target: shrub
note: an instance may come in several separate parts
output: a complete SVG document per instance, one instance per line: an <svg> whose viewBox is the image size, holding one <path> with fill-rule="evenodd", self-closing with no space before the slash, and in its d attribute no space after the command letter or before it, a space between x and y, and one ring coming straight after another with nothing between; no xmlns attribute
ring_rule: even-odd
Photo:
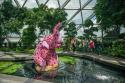
<svg viewBox="0 0 125 83"><path fill-rule="evenodd" d="M9 48L4 47L0 48L1 51L9 52L11 49Z"/></svg>
<svg viewBox="0 0 125 83"><path fill-rule="evenodd" d="M125 38L125 33L121 33L119 36L120 40L121 39Z"/></svg>
<svg viewBox="0 0 125 83"><path fill-rule="evenodd" d="M125 41L123 40L116 40L118 41L114 41L111 47L107 47L104 51L104 53L105 53L112 56L121 57L125 57Z"/></svg>
<svg viewBox="0 0 125 83"><path fill-rule="evenodd" d="M26 53L33 54L34 53L34 49L28 49L26 52Z"/></svg>

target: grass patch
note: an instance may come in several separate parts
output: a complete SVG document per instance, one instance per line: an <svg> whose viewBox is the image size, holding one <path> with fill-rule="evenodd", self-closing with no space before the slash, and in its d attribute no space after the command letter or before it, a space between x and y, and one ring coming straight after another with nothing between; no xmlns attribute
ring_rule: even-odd
<svg viewBox="0 0 125 83"><path fill-rule="evenodd" d="M26 48L25 53L32 54L34 53L35 49L27 49Z"/></svg>
<svg viewBox="0 0 125 83"><path fill-rule="evenodd" d="M12 62L0 62L0 73L8 74L12 74L16 72L18 69L23 67L23 65L18 63Z"/></svg>
<svg viewBox="0 0 125 83"><path fill-rule="evenodd" d="M71 57L67 55L68 56L59 56L59 60L65 63L71 64L75 64L76 62L75 58L73 57Z"/></svg>
<svg viewBox="0 0 125 83"><path fill-rule="evenodd" d="M56 48L56 52L60 52L63 51L63 48Z"/></svg>

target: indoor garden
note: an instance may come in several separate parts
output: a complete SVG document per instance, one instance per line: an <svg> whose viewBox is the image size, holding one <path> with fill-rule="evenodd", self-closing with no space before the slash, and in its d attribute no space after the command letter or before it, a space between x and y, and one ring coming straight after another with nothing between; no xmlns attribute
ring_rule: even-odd
<svg viewBox="0 0 125 83"><path fill-rule="evenodd" d="M36 83L43 83L41 82L50 83L125 83L125 76L123 72L125 72L125 19L124 21L125 15L125 0L0 0L0 83L31 83L29 82Z"/></svg>

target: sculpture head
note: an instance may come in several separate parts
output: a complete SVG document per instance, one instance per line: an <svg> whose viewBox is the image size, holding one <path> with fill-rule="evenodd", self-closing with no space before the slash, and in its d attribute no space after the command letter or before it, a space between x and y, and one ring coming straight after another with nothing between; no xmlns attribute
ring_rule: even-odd
<svg viewBox="0 0 125 83"><path fill-rule="evenodd" d="M62 42L62 40L60 36L59 30L61 26L61 22L58 22L55 27L54 26L53 33L51 35L44 37L43 41L46 41L49 46L49 48L55 48L55 45L58 43Z"/></svg>
<svg viewBox="0 0 125 83"><path fill-rule="evenodd" d="M59 21L54 28L53 31L53 33L54 35L59 34L59 30L62 25L61 21L60 23Z"/></svg>

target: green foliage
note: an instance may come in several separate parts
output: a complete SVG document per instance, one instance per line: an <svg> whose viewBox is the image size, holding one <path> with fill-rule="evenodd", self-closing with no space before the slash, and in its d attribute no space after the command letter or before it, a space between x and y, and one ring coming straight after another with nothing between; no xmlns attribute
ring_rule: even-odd
<svg viewBox="0 0 125 83"><path fill-rule="evenodd" d="M12 4L10 0L4 0L4 1L1 5L0 11L2 12L2 21L7 20L8 20L12 17L14 17L13 13L14 13L15 8Z"/></svg>
<svg viewBox="0 0 125 83"><path fill-rule="evenodd" d="M66 31L65 35L68 37L75 37L77 34L76 26L74 22L71 22L71 24L70 22L68 26L64 28L64 31Z"/></svg>
<svg viewBox="0 0 125 83"><path fill-rule="evenodd" d="M73 57L68 56L70 55L64 55L66 56L61 56L60 55L59 60L65 63L71 64L75 64L76 62L75 58Z"/></svg>
<svg viewBox="0 0 125 83"><path fill-rule="evenodd" d="M125 37L125 33L121 33L119 36L120 39L124 39Z"/></svg>
<svg viewBox="0 0 125 83"><path fill-rule="evenodd" d="M108 47L103 51L109 55L117 57L125 57L125 41L123 40L117 40L119 41L114 41L111 47Z"/></svg>
<svg viewBox="0 0 125 83"><path fill-rule="evenodd" d="M2 36L2 31L0 31L0 35L1 33L0 38L0 47L1 47L5 38Z"/></svg>
<svg viewBox="0 0 125 83"><path fill-rule="evenodd" d="M85 34L83 34L86 39L89 39L93 37L96 37L96 35L92 32L96 31L97 33L98 29L97 27L93 27L93 21L92 23L91 19L86 19L84 25L82 25L89 28L84 30Z"/></svg>
<svg viewBox="0 0 125 83"><path fill-rule="evenodd" d="M12 55L13 57L13 53L7 53L5 52L9 52L13 51L17 53L24 53L29 54L33 54L35 49L27 48L29 49L19 48L4 48L6 47L2 48L4 47L0 48L0 51L4 51L6 54L7 55ZM59 50L61 50L60 48Z"/></svg>
<svg viewBox="0 0 125 83"><path fill-rule="evenodd" d="M13 19L9 19L9 20L5 22L5 27L4 25L5 29L6 27L7 33L15 33L19 34L21 32L19 32L21 28L22 30L23 24L22 26L22 22L17 19L11 18Z"/></svg>
<svg viewBox="0 0 125 83"><path fill-rule="evenodd" d="M84 26L87 27L93 26L93 22L89 19L86 19L85 22Z"/></svg>
<svg viewBox="0 0 125 83"><path fill-rule="evenodd" d="M66 31L65 35L66 35L65 39L65 43L66 49L64 50L70 50L71 44L71 39L77 35L77 33L76 26L74 22L71 22L71 24L70 22L68 26L64 28L65 33Z"/></svg>
<svg viewBox="0 0 125 83"><path fill-rule="evenodd" d="M24 8L20 8L13 6L13 5L11 1L12 0L4 0L4 1L0 6L0 23L1 21L0 26L0 43L2 44L4 39L5 39L6 36L10 33L16 33L20 35L20 29L24 28L23 27L23 21L21 21L25 18L21 17L21 16L25 16L22 14L25 12L20 10L24 10L22 9ZM18 11L22 11L20 12ZM22 20L20 19L22 18Z"/></svg>
<svg viewBox="0 0 125 83"><path fill-rule="evenodd" d="M29 27L23 30L23 34L21 39L23 39L21 41L23 44L25 48L29 48L32 47L33 44L36 38L36 35L34 31L34 26L29 26Z"/></svg>
<svg viewBox="0 0 125 83"><path fill-rule="evenodd" d="M64 40L63 44L64 44L63 48L65 51L69 51L71 46L71 38L70 37L66 37Z"/></svg>
<svg viewBox="0 0 125 83"><path fill-rule="evenodd" d="M41 3L40 7L31 9L24 8L26 7L21 8L14 6L13 5L11 0L4 0L4 1L0 6L0 17L1 15L0 22L1 22L0 25L0 46L3 42L4 38L5 37L10 33L16 33L21 36L20 30L24 27L24 25L30 26L28 28L24 29L23 34L21 38L22 38L22 42L20 43L23 43L26 47L27 49L28 45L30 47L34 42L36 38L36 33L35 35L36 28L39 28L40 32L38 36L46 30L46 29L50 31L51 33L53 29L53 28L58 21L64 21L63 24L64 25L66 20L68 19L66 19L67 13L63 10L56 9L50 8L49 9L46 5L42 4Z"/></svg>
<svg viewBox="0 0 125 83"><path fill-rule="evenodd" d="M61 48L56 48L56 52L60 52L64 50Z"/></svg>
<svg viewBox="0 0 125 83"><path fill-rule="evenodd" d="M54 24L58 24L56 23L60 21L61 22L68 20L66 18L67 14L64 10L56 9L57 10L51 9L49 9L48 16L47 15L48 19L47 17L48 23L50 26L49 30L50 30L51 33L53 29L53 27L56 25ZM65 25L65 21L64 23L61 25Z"/></svg>
<svg viewBox="0 0 125 83"><path fill-rule="evenodd" d="M11 49L12 51L12 49L4 47L2 47L1 49L0 47L0 51L2 51L9 52Z"/></svg>
<svg viewBox="0 0 125 83"><path fill-rule="evenodd" d="M5 30L7 30L10 31L11 30L11 28L17 28L18 27L20 29L20 26L19 26L21 24L21 21L18 18L22 18L18 16L18 13L19 15L22 13L19 14L19 12L21 10L21 8L14 7L12 4L9 0L8 1L6 0L2 4L0 9L0 12L1 12L1 19L0 20L1 20L1 23L3 28L4 26ZM18 18L17 18L18 17Z"/></svg>
<svg viewBox="0 0 125 83"><path fill-rule="evenodd" d="M125 1L123 0L97 0L97 3L95 7L95 12L97 20L97 21L100 25L101 28L103 28L103 30L110 30L110 28L116 28L117 25L119 29L119 26L124 25L125 25L125 19L124 21L125 15ZM118 35L118 32L117 33Z"/></svg>
<svg viewBox="0 0 125 83"><path fill-rule="evenodd" d="M27 10L29 11L26 11L26 15L25 24L30 25L35 25L37 21L38 17L37 17L36 13L31 10Z"/></svg>
<svg viewBox="0 0 125 83"><path fill-rule="evenodd" d="M34 22L36 25L36 27L37 25L40 30L40 34L44 32L42 31L45 31L45 29L49 29L50 27L51 26L47 23L49 22L47 17L49 17L48 14L48 7L47 6L43 6L43 4L41 4L39 8L34 8L32 12L34 15L33 17L36 17L34 18L30 21L34 20L36 22Z"/></svg>
<svg viewBox="0 0 125 83"><path fill-rule="evenodd" d="M37 25L40 30L40 34L41 33L46 29L48 29L51 33L53 29L53 28L58 21L62 21L60 22L68 20L66 19L67 13L63 10L56 9L50 8L46 7L48 6L43 6L43 3L42 5L41 3L40 8L34 8L33 11L36 17L35 20Z"/></svg>
<svg viewBox="0 0 125 83"><path fill-rule="evenodd" d="M1 69L0 73L9 74L13 74L14 73L19 69L23 67L23 65L18 63L10 62L0 62L0 71Z"/></svg>
<svg viewBox="0 0 125 83"><path fill-rule="evenodd" d="M32 54L34 54L35 49L25 49L25 53Z"/></svg>

